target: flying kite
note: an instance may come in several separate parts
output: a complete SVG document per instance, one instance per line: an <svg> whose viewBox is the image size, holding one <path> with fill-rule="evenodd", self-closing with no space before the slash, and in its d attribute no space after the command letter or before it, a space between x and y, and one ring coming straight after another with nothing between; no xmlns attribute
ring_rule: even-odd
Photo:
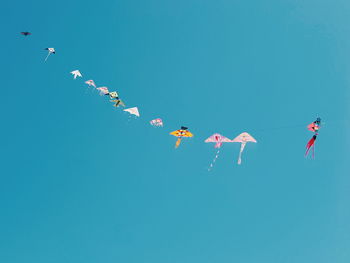
<svg viewBox="0 0 350 263"><path fill-rule="evenodd" d="M321 119L318 117L315 121L308 125L307 128L308 130L314 132L314 133L313 137L309 140L306 146L306 150L305 157L307 156L311 148L312 150L312 158L314 158L315 154L315 142L317 138L319 129L321 128Z"/></svg>
<svg viewBox="0 0 350 263"><path fill-rule="evenodd" d="M110 101L116 103L112 106L117 107L121 106L125 107L125 105L122 100L121 101L118 97L117 99L113 100Z"/></svg>
<svg viewBox="0 0 350 263"><path fill-rule="evenodd" d="M53 48L45 48L45 50L48 50L48 54L46 58L45 57L45 62L51 54L55 54L55 49Z"/></svg>
<svg viewBox="0 0 350 263"><path fill-rule="evenodd" d="M171 132L170 134L178 138L175 145L175 148L178 148L180 144L183 137L193 137L193 134L190 132L189 132L187 127L182 126L181 129Z"/></svg>
<svg viewBox="0 0 350 263"><path fill-rule="evenodd" d="M205 140L206 143L215 143L214 148L217 148L217 151L215 156L208 170L209 172L211 168L212 168L215 163L217 158L219 157L220 149L223 143L226 142L232 142L231 140L217 133L214 134Z"/></svg>
<svg viewBox="0 0 350 263"><path fill-rule="evenodd" d="M140 115L137 107L131 107L133 108L124 109L124 111L129 112L129 113L138 117L140 117Z"/></svg>
<svg viewBox="0 0 350 263"><path fill-rule="evenodd" d="M110 97L110 99L117 99L118 97L118 93L114 91L112 92L110 92L107 94L104 95L109 95Z"/></svg>
<svg viewBox="0 0 350 263"><path fill-rule="evenodd" d="M27 36L31 35L31 33L29 32L21 32L22 35Z"/></svg>
<svg viewBox="0 0 350 263"><path fill-rule="evenodd" d="M154 119L150 121L150 123L152 126L159 127L163 127L163 123L162 119L158 118L156 119Z"/></svg>
<svg viewBox="0 0 350 263"><path fill-rule="evenodd" d="M109 91L107 87L98 87L100 88L95 88L100 91L100 92L101 97L103 95L108 95L109 93Z"/></svg>
<svg viewBox="0 0 350 263"><path fill-rule="evenodd" d="M76 79L78 77L82 77L82 76L79 70L75 70L71 72L70 72L73 76L74 74L74 79Z"/></svg>
<svg viewBox="0 0 350 263"><path fill-rule="evenodd" d="M92 80L88 80L84 82L90 87L91 86L92 86L96 88L95 82Z"/></svg>
<svg viewBox="0 0 350 263"><path fill-rule="evenodd" d="M241 164L241 159L242 153L244 149L247 142L252 142L256 143L257 141L249 134L245 132L238 135L234 140L233 138L232 142L237 142L241 143L240 151L238 160L238 164Z"/></svg>

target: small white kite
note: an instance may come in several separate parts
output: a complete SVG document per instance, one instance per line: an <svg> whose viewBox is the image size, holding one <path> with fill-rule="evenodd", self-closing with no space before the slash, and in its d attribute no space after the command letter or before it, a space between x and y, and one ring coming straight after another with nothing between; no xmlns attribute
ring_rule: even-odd
<svg viewBox="0 0 350 263"><path fill-rule="evenodd" d="M92 86L96 88L95 82L92 80L88 80L84 82L90 87L91 86Z"/></svg>
<svg viewBox="0 0 350 263"><path fill-rule="evenodd" d="M100 88L95 88L100 91L100 92L101 97L103 95L108 95L109 93L109 91L107 87L98 87Z"/></svg>
<svg viewBox="0 0 350 263"><path fill-rule="evenodd" d="M45 57L45 62L51 54L55 54L55 49L53 48L45 48L45 50L48 50L48 54L46 58Z"/></svg>
<svg viewBox="0 0 350 263"><path fill-rule="evenodd" d="M124 111L129 112L129 113L138 117L140 117L140 115L137 107L133 107L133 108L124 109Z"/></svg>
<svg viewBox="0 0 350 263"><path fill-rule="evenodd" d="M79 70L75 70L71 72L70 72L73 76L74 74L74 79L76 79L78 77L82 77L82 76Z"/></svg>
<svg viewBox="0 0 350 263"><path fill-rule="evenodd" d="M241 164L241 156L247 142L252 142L256 143L257 141L249 134L245 132L238 135L234 140L233 138L232 142L237 142L241 143L240 151L238 160L238 164Z"/></svg>

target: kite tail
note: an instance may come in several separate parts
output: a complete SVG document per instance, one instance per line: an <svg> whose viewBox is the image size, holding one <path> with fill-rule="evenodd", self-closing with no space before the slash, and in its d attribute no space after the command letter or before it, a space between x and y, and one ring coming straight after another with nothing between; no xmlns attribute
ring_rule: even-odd
<svg viewBox="0 0 350 263"><path fill-rule="evenodd" d="M242 153L245 147L245 143L246 144L244 141L241 145L239 156L238 161L238 165L242 164L241 163L241 159Z"/></svg>
<svg viewBox="0 0 350 263"><path fill-rule="evenodd" d="M175 147L176 148L178 148L181 142L181 139L183 138L179 137L176 142Z"/></svg>
<svg viewBox="0 0 350 263"><path fill-rule="evenodd" d="M211 163L209 168L208 169L209 172L213 167L218 157L219 157L220 149L218 149L214 158Z"/></svg>
<svg viewBox="0 0 350 263"><path fill-rule="evenodd" d="M314 159L314 144L317 137L317 135L314 135L309 141L306 146L306 150L305 157L307 156L311 148L313 149L313 153L312 156Z"/></svg>
<svg viewBox="0 0 350 263"><path fill-rule="evenodd" d="M45 59L45 62L47 60L50 54L50 51Z"/></svg>

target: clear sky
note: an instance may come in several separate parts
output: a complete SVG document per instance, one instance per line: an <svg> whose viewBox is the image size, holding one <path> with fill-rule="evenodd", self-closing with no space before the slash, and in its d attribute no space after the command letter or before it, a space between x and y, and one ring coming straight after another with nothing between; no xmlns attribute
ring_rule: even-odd
<svg viewBox="0 0 350 263"><path fill-rule="evenodd" d="M141 263L314 263L350 263L350 236L349 117L350 26L349 22L350 2L345 0L230 0L192 0L42 1L5 1L1 5L1 93L0 254L0 262L9 263ZM246 145L241 167L236 164L240 144L225 144L215 167L210 173L207 168L215 154L214 146L203 141L216 131L232 139L246 130L259 142ZM94 79L97 85L116 90L129 107L138 106L142 117L138 119L131 118L84 84L86 79ZM305 145L312 135L305 127L318 116L325 122L316 143L316 160L304 159ZM188 126L195 137L184 140L179 149L174 149L176 138L168 134L182 125ZM151 127L148 121L158 117L163 118L166 127L158 129ZM73 80L69 72L79 68L84 78ZM54 47L57 53L44 62L47 47ZM26 38L20 35L20 31L29 31L33 34Z"/></svg>

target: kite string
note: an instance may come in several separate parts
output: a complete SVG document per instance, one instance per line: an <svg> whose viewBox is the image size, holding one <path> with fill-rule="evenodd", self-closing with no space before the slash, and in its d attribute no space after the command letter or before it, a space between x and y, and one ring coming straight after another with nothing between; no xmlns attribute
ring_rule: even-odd
<svg viewBox="0 0 350 263"><path fill-rule="evenodd" d="M209 172L213 167L218 157L219 157L220 149L218 149L214 158L211 163L209 168L208 169Z"/></svg>

